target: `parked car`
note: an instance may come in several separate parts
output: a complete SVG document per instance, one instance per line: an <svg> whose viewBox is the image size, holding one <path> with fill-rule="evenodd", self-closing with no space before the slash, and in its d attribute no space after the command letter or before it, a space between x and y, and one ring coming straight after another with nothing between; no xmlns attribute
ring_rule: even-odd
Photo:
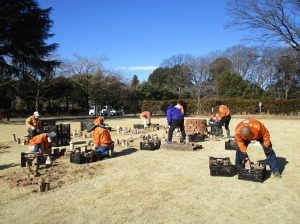
<svg viewBox="0 0 300 224"><path fill-rule="evenodd" d="M113 109L111 108L113 107L109 106L105 105L107 106L103 106L100 112L101 116L110 116L110 111Z"/></svg>
<svg viewBox="0 0 300 224"><path fill-rule="evenodd" d="M123 115L123 109L118 110L114 109L110 110L110 116L118 116Z"/></svg>

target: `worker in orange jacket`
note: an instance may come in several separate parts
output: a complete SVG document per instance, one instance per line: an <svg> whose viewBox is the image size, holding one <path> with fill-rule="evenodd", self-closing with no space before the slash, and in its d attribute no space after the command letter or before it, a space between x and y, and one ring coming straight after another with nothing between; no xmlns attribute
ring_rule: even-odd
<svg viewBox="0 0 300 224"><path fill-rule="evenodd" d="M111 157L113 153L114 147L114 143L112 140L110 133L107 129L103 127L103 119L102 119L100 124L88 123L87 126L87 130L88 132L92 132L93 140L94 145L93 148L96 152L100 152L102 156L103 155L109 157Z"/></svg>
<svg viewBox="0 0 300 224"><path fill-rule="evenodd" d="M29 141L29 145L28 147L29 151L33 152L37 154L41 154L39 153L46 154L51 154L52 148L51 150L52 144L52 143L56 138L56 133L54 132L50 132L52 133L43 133L35 136Z"/></svg>
<svg viewBox="0 0 300 224"><path fill-rule="evenodd" d="M216 104L217 108L218 106L219 114L219 119L220 119L218 123L218 128L222 129L222 126L225 125L225 128L228 140L230 138L230 134L229 125L231 118L231 114L229 108L220 101L217 101Z"/></svg>
<svg viewBox="0 0 300 224"><path fill-rule="evenodd" d="M235 131L235 140L237 144L235 164L236 167L240 166L247 157L248 159L247 148L248 144L249 146L250 141L255 140L260 142L266 156L269 166L275 177L281 178L281 176L277 162L275 151L273 150L269 132L265 126L259 121L253 118L244 120L237 125Z"/></svg>
<svg viewBox="0 0 300 224"><path fill-rule="evenodd" d="M150 126L151 124L151 117L152 113L148 111L145 111L141 113L140 116L141 119L144 125L144 128L146 128ZM147 122L148 120L148 124Z"/></svg>

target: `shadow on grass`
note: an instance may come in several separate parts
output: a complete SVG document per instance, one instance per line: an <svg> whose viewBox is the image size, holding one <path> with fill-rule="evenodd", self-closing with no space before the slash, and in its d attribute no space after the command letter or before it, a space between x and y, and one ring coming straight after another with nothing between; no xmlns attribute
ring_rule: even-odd
<svg viewBox="0 0 300 224"><path fill-rule="evenodd" d="M0 170L2 170L13 167L19 166L21 165L17 164L11 163L12 164L8 164L0 165Z"/></svg>
<svg viewBox="0 0 300 224"><path fill-rule="evenodd" d="M281 157L277 157L277 165L278 163L280 173L282 174L284 170L286 165L289 163L286 159L286 158ZM267 170L266 172L265 179L267 179L271 177L272 173L270 170ZM262 162L268 164L266 159L265 160L261 160L258 162Z"/></svg>
<svg viewBox="0 0 300 224"><path fill-rule="evenodd" d="M125 156L129 155L138 151L136 148L128 148L121 151L117 152L115 152L113 153L113 157L116 157Z"/></svg>

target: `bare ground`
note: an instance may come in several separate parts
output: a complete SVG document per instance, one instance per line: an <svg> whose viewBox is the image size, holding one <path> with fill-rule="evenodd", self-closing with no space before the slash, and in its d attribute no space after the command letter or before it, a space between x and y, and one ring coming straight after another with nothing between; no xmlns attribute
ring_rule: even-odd
<svg viewBox="0 0 300 224"><path fill-rule="evenodd" d="M229 157L233 163L236 152L224 149L225 138L218 141L207 140L200 143L204 149L193 151L184 144L178 149L173 149L162 144L160 150L148 151L139 149L139 134L132 134L134 141L128 146L116 145L116 152L113 158L93 163L79 165L70 163L68 158L62 157L54 161L53 167L48 168L42 167L41 172L43 178L50 178L50 191L39 193L37 184L14 187L12 182L27 178L26 169L20 166L20 152L27 152L27 146L12 142L12 134L16 134L16 137L23 138L26 133L24 123L0 122L0 223L177 223L300 223L300 206L299 173L300 161L299 118L281 117L269 117L261 116L260 119L270 131L272 142L277 155L283 178L278 180L268 174L263 183L241 180L236 177L222 177L210 176L208 160L211 156L220 158ZM113 139L128 139L130 134L116 134L116 126L133 128L133 124L141 124L140 118L125 118L111 119L105 120L113 129L111 133ZM250 144L248 153L252 161L265 160L262 148ZM239 116L233 116L230 126L232 136L235 125L245 117ZM80 122L61 122L59 123L71 123L71 132L80 129ZM166 124L166 117L154 117L152 123ZM166 135L161 127L159 130L144 132L148 134ZM78 137L73 140L83 141Z"/></svg>

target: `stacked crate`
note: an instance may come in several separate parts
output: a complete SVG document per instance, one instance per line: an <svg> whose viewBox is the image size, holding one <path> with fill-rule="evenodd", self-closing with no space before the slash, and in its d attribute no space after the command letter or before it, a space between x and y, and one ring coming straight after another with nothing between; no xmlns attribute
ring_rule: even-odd
<svg viewBox="0 0 300 224"><path fill-rule="evenodd" d="M48 120L41 120L42 129L44 132L48 132L48 126L51 125L55 125L56 124L56 120L54 119L50 119Z"/></svg>
<svg viewBox="0 0 300 224"><path fill-rule="evenodd" d="M70 139L71 141L70 124L60 124L58 125L48 125L48 131L47 133L55 132L56 134L56 138L54 142L53 140L52 146L58 147L59 146L64 146L69 145Z"/></svg>

